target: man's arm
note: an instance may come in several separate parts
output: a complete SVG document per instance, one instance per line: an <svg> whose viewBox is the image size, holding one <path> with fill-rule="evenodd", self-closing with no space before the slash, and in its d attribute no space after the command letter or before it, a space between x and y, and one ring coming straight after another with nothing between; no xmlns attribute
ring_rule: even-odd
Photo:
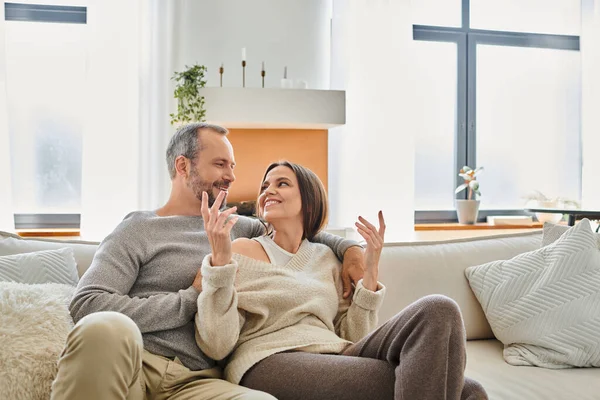
<svg viewBox="0 0 600 400"><path fill-rule="evenodd" d="M174 293L157 294L146 298L130 297L128 293L138 277L139 270L143 262L144 245L139 237L135 221L131 221L126 218L100 245L88 270L81 279L70 305L70 312L75 322L89 314L101 311L112 311L119 312L131 318L138 326L142 333L172 329L182 326L191 321L197 310L197 299L199 291L192 286Z"/></svg>
<svg viewBox="0 0 600 400"><path fill-rule="evenodd" d="M322 231L313 238L314 242L323 244L331 248L341 262L345 260L347 250L353 247L361 248L360 244L356 241L345 239L335 235Z"/></svg>

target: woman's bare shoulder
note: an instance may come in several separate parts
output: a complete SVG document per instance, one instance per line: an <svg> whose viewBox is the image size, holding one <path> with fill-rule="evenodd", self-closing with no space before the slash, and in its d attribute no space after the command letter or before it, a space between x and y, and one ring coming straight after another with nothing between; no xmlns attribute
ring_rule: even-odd
<svg viewBox="0 0 600 400"><path fill-rule="evenodd" d="M269 262L269 259L262 246L260 243L252 239L244 238L238 238L232 242L232 249L233 253L236 253L244 256L263 261Z"/></svg>

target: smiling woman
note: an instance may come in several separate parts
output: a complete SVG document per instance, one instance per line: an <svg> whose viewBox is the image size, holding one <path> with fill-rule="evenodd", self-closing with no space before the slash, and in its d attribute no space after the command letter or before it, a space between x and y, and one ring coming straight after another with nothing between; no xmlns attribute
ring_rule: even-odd
<svg viewBox="0 0 600 400"><path fill-rule="evenodd" d="M327 194L321 181L311 170L286 161L281 161L269 165L266 170L257 204L257 214L270 224L277 219L294 217L298 218L298 225L304 228L302 238L311 240L326 225L328 214Z"/></svg>

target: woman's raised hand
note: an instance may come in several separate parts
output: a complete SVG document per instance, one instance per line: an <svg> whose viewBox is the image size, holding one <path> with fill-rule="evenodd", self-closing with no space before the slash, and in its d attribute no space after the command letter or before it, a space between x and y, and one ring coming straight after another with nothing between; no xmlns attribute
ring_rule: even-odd
<svg viewBox="0 0 600 400"><path fill-rule="evenodd" d="M232 243L230 234L233 227L239 218L236 216L228 220L228 217L234 213L237 208L233 207L225 211L221 212L220 207L225 197L225 192L221 191L217 197L212 207L208 208L208 196L206 192L203 192L202 196L201 213L203 218L204 226L212 250L211 263L214 266L223 266L231 262L232 254Z"/></svg>
<svg viewBox="0 0 600 400"><path fill-rule="evenodd" d="M364 255L365 259L365 274L363 278L363 287L376 292L377 284L379 259L383 248L385 231L386 227L382 211L379 211L378 215L379 223L379 228L377 228L364 218L359 216L359 222L355 223L359 233L365 240L367 244Z"/></svg>

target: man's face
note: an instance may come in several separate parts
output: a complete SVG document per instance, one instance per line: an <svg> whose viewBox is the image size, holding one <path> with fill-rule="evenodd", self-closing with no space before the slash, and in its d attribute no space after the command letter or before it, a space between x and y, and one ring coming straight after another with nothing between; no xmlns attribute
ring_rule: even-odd
<svg viewBox="0 0 600 400"><path fill-rule="evenodd" d="M207 192L209 199L209 207L212 206L220 191L225 191L227 195L231 183L236 179L233 170L235 166L235 161L232 146L226 136L206 129L199 132L200 146L196 160L192 160L190 172L187 182L187 186L192 190L196 198L201 202L203 190ZM222 206L226 205L226 196L225 198Z"/></svg>

